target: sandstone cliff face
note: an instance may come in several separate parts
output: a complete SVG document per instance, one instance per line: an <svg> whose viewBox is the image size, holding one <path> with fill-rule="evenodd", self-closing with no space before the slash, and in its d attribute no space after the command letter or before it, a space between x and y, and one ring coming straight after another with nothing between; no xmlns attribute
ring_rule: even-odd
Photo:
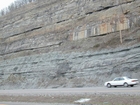
<svg viewBox="0 0 140 105"><path fill-rule="evenodd" d="M0 18L0 88L3 89L28 88L45 88L68 87L78 87L95 86L102 85L106 81L112 79L117 76L128 76L140 79L140 10L140 0L46 0L46 2L35 3L29 4Z"/></svg>

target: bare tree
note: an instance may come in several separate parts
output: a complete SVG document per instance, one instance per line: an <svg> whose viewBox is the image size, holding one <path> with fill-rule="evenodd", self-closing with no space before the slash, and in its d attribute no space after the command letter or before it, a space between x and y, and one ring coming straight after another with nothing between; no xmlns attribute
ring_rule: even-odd
<svg viewBox="0 0 140 105"><path fill-rule="evenodd" d="M1 10L0 12L0 16L4 15L19 8L23 6L32 2L36 2L38 0L16 0L16 1L12 3L6 8Z"/></svg>
<svg viewBox="0 0 140 105"><path fill-rule="evenodd" d="M5 10L3 8L0 13L2 17L2 15L5 15Z"/></svg>
<svg viewBox="0 0 140 105"><path fill-rule="evenodd" d="M13 11L15 8L15 4L14 3L10 3L12 4L8 6L9 11Z"/></svg>

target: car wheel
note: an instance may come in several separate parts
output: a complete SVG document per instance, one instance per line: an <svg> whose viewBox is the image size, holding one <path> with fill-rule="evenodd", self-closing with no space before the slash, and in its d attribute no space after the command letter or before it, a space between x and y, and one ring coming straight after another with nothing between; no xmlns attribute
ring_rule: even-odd
<svg viewBox="0 0 140 105"><path fill-rule="evenodd" d="M109 82L107 85L108 88L111 88L111 84Z"/></svg>
<svg viewBox="0 0 140 105"><path fill-rule="evenodd" d="M135 85L130 85L132 87Z"/></svg>
<svg viewBox="0 0 140 105"><path fill-rule="evenodd" d="M125 84L122 86L127 87L129 86L128 83L123 83Z"/></svg>

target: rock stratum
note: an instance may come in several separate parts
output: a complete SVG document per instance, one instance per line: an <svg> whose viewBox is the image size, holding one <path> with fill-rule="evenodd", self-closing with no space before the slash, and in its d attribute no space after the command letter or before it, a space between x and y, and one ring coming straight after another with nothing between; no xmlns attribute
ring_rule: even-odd
<svg viewBox="0 0 140 105"><path fill-rule="evenodd" d="M0 17L0 89L12 89L45 88L72 87L80 87L103 86L104 82L108 80L112 79L117 76L127 76L140 79L140 10L140 0L48 0L44 1L36 2L31 3L20 8L5 15Z"/></svg>

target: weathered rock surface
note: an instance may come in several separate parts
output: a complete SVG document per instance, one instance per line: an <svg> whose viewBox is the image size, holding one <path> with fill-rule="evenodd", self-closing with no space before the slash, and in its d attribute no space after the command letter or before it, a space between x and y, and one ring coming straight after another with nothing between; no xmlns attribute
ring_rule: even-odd
<svg viewBox="0 0 140 105"><path fill-rule="evenodd" d="M140 0L46 0L46 2L35 3L29 4L0 18L0 88L3 89L28 88L46 88L69 87L81 87L102 85L106 81L112 79L117 76L128 76L140 79L140 10Z"/></svg>

